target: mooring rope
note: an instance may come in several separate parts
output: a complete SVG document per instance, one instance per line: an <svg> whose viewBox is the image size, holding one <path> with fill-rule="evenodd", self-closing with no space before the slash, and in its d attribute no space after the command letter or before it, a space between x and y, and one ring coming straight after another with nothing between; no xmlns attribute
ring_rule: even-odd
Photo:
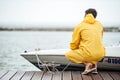
<svg viewBox="0 0 120 80"><path fill-rule="evenodd" d="M40 68L42 67L43 68L44 65L50 73L51 72L49 68L46 64L44 64L44 62L42 62L42 60L39 58L39 56L38 56L37 52L35 53L36 55L38 66ZM39 51L40 49L35 49L36 51ZM40 63L42 63L40 64ZM41 64L43 64L41 65Z"/></svg>
<svg viewBox="0 0 120 80"><path fill-rule="evenodd" d="M44 62L39 57L38 55L37 52L35 53L36 55L38 67L40 68L44 66L47 68L48 71L51 72L51 70L49 68L47 64L44 64ZM68 64L63 68L62 72L64 72L69 66L71 64L71 62L68 62ZM58 72L60 71L55 67L55 69ZM40 49L35 49L35 51L39 51ZM40 64L40 63L42 63ZM52 63L51 63L52 64ZM42 65L41 65L42 64Z"/></svg>
<svg viewBox="0 0 120 80"><path fill-rule="evenodd" d="M70 61L63 69L62 72L63 72L68 68L71 63Z"/></svg>

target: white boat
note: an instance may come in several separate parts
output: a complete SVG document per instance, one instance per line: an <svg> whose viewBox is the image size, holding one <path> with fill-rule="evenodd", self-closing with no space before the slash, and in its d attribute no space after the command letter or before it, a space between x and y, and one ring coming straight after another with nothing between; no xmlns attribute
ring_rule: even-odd
<svg viewBox="0 0 120 80"><path fill-rule="evenodd" d="M43 70L46 65L48 70L48 67L50 71L53 67L54 65L55 69L60 70L80 70L84 68L85 67L81 64L79 64L73 63L66 59L65 56L64 56L67 51L69 51L69 49L56 49L54 50L38 50L40 51L36 50L38 51L28 52L22 53L21 56L22 56L35 66L42 70ZM120 70L120 47L106 47L106 53L107 53L105 57L106 58L104 58L100 61L98 63L98 69L113 70Z"/></svg>

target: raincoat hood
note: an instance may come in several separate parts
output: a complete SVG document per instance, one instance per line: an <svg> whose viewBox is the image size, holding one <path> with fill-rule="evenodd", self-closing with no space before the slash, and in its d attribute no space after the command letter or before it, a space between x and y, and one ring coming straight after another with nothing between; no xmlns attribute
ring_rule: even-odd
<svg viewBox="0 0 120 80"><path fill-rule="evenodd" d="M96 20L95 19L93 15L91 14L87 14L84 19L83 22L89 23L90 24L94 24Z"/></svg>

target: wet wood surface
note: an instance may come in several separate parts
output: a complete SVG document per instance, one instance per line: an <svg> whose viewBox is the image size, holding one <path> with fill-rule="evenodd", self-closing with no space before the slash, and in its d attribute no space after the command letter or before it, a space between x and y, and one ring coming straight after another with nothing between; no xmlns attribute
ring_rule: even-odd
<svg viewBox="0 0 120 80"><path fill-rule="evenodd" d="M81 71L72 71L56 72L50 72L34 71L0 71L0 80L120 80L120 71L99 71L98 74L93 74L91 73L87 75L83 75L82 76Z"/></svg>

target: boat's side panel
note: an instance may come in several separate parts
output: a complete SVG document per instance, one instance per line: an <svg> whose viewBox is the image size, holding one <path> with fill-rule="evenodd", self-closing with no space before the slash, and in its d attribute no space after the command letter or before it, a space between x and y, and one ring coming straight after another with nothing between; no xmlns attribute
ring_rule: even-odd
<svg viewBox="0 0 120 80"><path fill-rule="evenodd" d="M37 62L38 64L38 61L36 55L39 57L41 63L47 62L49 63L53 63L53 62L57 64L63 65L67 65L69 62L70 61L66 59L65 56L64 56L67 51L69 51L69 49L57 49L59 50L55 49L57 50L43 50L30 52L26 53L24 53L20 54L30 62L36 66L38 67ZM113 69L120 70L120 57L119 53L120 47L107 47L106 50L107 54L106 54L105 58L104 58L99 62L98 63L98 68L105 69ZM84 65L79 64L71 63L72 68L75 67L81 67ZM60 69L60 67L62 68L63 66L59 66Z"/></svg>
<svg viewBox="0 0 120 80"><path fill-rule="evenodd" d="M107 57L103 58L99 63L98 61L98 68L105 69L105 68L108 69L119 69L120 71L120 58L118 57ZM43 64L44 62L51 63L52 65L53 62L57 64L64 65L66 65L70 62L64 57L66 56L53 56L55 55L49 56L51 55L47 56L45 56L41 55L43 56L39 56L39 58ZM32 63L32 64L37 64L38 60L37 62L37 59L35 55L28 55L30 56L27 55L22 56L28 60L28 61ZM74 66L79 67L83 66L83 65L72 63L71 62L71 66ZM34 65L36 66L38 65Z"/></svg>

